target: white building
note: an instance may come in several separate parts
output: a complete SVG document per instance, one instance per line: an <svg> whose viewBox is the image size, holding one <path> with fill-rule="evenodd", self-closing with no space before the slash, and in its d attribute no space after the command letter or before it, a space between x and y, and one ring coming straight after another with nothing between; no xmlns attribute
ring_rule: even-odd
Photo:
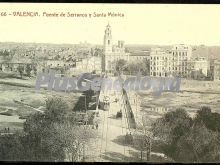
<svg viewBox="0 0 220 165"><path fill-rule="evenodd" d="M177 76L184 77L188 77L191 71L188 64L190 62L192 55L192 50L191 46L186 45L182 44L178 45L174 45L171 50L172 50L173 58L173 74L174 72Z"/></svg>
<svg viewBox="0 0 220 165"><path fill-rule="evenodd" d="M81 61L76 62L76 68L75 68L77 72L91 72L95 71L97 73L101 73L102 69L102 58L101 58L97 56L91 56L93 57L86 58Z"/></svg>
<svg viewBox="0 0 220 165"><path fill-rule="evenodd" d="M208 75L208 70L210 70L210 66L209 61L206 60L205 57L199 57L201 58L196 58L196 59L192 61L192 71L201 71L203 75L207 77Z"/></svg>
<svg viewBox="0 0 220 165"><path fill-rule="evenodd" d="M150 76L162 77L166 77L170 74L168 73L172 73L173 69L172 52L168 50L164 50L160 48L153 48L152 50L151 48L150 59Z"/></svg>
<svg viewBox="0 0 220 165"><path fill-rule="evenodd" d="M166 50L159 48L157 48L151 49L150 58L150 75L152 76L165 77L170 75L168 74L174 74L180 77L186 77L188 76L190 71L188 67L188 64L191 58L192 54L192 48L189 46L181 44L182 45L175 45L170 49Z"/></svg>
<svg viewBox="0 0 220 165"><path fill-rule="evenodd" d="M211 71L213 76L213 80L216 81L220 81L220 61L218 60L214 60L212 63L211 67Z"/></svg>

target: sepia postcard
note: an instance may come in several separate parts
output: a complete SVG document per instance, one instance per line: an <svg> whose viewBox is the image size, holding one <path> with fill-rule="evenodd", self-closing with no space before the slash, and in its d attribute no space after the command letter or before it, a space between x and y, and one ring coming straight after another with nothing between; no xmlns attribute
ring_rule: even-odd
<svg viewBox="0 0 220 165"><path fill-rule="evenodd" d="M138 4L98 4L36 3L0 3L0 161L57 162L133 162L186 163L220 163L220 158L220 21L220 5Z"/></svg>

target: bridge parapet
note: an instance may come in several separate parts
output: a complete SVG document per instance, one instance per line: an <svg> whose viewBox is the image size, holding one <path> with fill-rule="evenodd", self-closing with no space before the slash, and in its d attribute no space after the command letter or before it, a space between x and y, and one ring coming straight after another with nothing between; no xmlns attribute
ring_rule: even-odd
<svg viewBox="0 0 220 165"><path fill-rule="evenodd" d="M136 128L139 129L143 128L142 113L140 113L141 108L140 105L140 99L138 95L135 91L129 91L127 92L126 93L128 98L132 113L133 113L135 122L136 124Z"/></svg>

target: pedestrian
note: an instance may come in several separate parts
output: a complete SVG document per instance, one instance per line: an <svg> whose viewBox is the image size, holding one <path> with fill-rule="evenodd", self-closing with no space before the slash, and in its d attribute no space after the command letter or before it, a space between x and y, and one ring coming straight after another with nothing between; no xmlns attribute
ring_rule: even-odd
<svg viewBox="0 0 220 165"><path fill-rule="evenodd" d="M96 129L98 129L98 123L96 123Z"/></svg>
<svg viewBox="0 0 220 165"><path fill-rule="evenodd" d="M126 131L126 135L125 138L126 144L129 144L129 135Z"/></svg>
<svg viewBox="0 0 220 165"><path fill-rule="evenodd" d="M134 115L131 111L131 118L134 118Z"/></svg>

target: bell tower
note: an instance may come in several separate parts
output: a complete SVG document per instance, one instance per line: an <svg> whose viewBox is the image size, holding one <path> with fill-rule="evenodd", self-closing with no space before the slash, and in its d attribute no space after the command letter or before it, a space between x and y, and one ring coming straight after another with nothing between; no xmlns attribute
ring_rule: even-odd
<svg viewBox="0 0 220 165"><path fill-rule="evenodd" d="M111 28L109 24L106 26L104 38L104 52L105 54L112 53L112 39Z"/></svg>

